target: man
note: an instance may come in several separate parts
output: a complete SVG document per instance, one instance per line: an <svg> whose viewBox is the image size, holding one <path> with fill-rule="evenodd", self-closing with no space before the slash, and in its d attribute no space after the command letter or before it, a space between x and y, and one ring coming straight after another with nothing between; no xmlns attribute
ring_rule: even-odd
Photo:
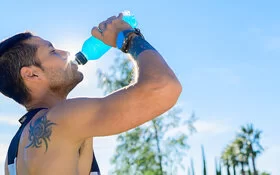
<svg viewBox="0 0 280 175"><path fill-rule="evenodd" d="M28 112L20 121L22 125L20 131L13 140L8 152L5 167L5 175L17 175L83 175L94 174L92 170L96 166L92 148L92 137L113 135L123 132L138 126L156 117L170 109L176 102L181 92L182 88L175 75L158 52L137 32L132 30L130 26L122 20L122 13L118 17L113 16L92 29L92 35L112 47L116 47L118 32L132 31L126 33L121 50L130 53L133 59L137 62L138 70L138 77L136 82L103 98L80 98L66 99L68 94L83 78L82 73L78 71L78 67L68 60L68 52L54 48L50 42L29 33L22 33L14 36L0 43L0 92L25 106Z"/></svg>

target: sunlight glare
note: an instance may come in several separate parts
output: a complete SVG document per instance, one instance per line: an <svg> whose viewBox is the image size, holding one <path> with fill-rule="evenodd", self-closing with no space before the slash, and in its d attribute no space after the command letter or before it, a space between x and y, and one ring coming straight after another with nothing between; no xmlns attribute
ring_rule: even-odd
<svg viewBox="0 0 280 175"><path fill-rule="evenodd" d="M88 71L87 68L88 66L79 65L75 62L75 54L79 52L81 47L81 45L76 43L80 43L78 42L72 42L77 40L73 39L74 40L70 41L66 39L62 39L63 42L60 42L56 44L58 48L60 48L61 49L69 52L68 58L67 62L69 63L67 65L71 63L69 62L72 62L78 65L79 68L79 72L80 71L84 73Z"/></svg>

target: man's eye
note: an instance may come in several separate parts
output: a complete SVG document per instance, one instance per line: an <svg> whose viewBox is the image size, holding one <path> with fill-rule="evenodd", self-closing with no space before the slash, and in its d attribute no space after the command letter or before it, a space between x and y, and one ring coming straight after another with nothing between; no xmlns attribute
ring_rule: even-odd
<svg viewBox="0 0 280 175"><path fill-rule="evenodd" d="M52 50L51 53L53 54L57 54L56 50Z"/></svg>

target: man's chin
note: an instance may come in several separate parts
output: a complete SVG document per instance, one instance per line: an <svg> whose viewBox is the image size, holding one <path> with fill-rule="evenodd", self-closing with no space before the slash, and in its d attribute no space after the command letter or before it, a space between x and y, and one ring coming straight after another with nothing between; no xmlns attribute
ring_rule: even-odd
<svg viewBox="0 0 280 175"><path fill-rule="evenodd" d="M80 83L83 81L84 77L82 73L80 72L78 72L79 76L78 74L76 81L74 88L75 87Z"/></svg>
<svg viewBox="0 0 280 175"><path fill-rule="evenodd" d="M78 72L77 76L75 78L72 82L72 85L67 86L69 87L68 93L70 93L79 83L83 81L84 77L82 73L80 72Z"/></svg>
<svg viewBox="0 0 280 175"><path fill-rule="evenodd" d="M84 78L84 76L82 72L78 72L79 74L79 79L78 83L82 82Z"/></svg>

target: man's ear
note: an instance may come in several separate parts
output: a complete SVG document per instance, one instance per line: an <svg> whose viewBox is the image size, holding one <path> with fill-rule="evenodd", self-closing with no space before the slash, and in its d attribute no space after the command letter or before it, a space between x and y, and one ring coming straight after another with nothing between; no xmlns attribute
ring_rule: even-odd
<svg viewBox="0 0 280 175"><path fill-rule="evenodd" d="M27 67L22 67L20 71L21 76L23 80L33 80L38 79L39 72L38 71L39 68L38 68L34 66L31 66Z"/></svg>

